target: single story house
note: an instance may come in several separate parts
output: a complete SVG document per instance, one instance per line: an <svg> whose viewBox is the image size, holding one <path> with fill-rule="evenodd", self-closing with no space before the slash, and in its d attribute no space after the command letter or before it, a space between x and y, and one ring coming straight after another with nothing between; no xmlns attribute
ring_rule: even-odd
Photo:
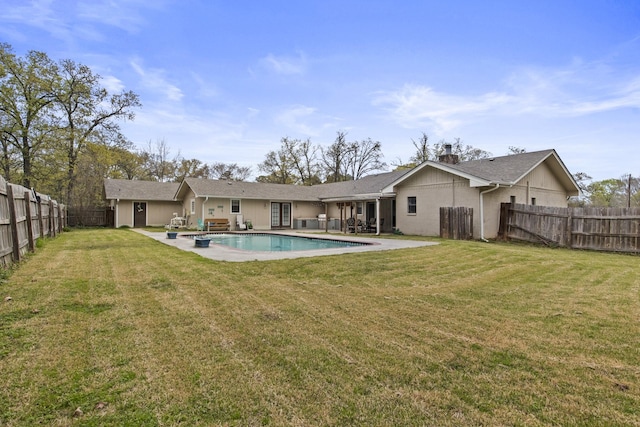
<svg viewBox="0 0 640 427"><path fill-rule="evenodd" d="M105 196L115 214L115 227L126 226L167 225L175 215L184 219L184 227L194 229L206 219L228 219L231 230L242 228L241 224L249 221L255 230L288 229L309 229L346 230L345 224L350 217L373 226L377 232L390 232L396 228L406 234L425 235L439 235L439 207L467 207L473 209L476 238L495 238L498 231L500 203L507 202L567 207L569 197L579 195L579 187L555 151L552 149L463 162L449 151L437 161L427 161L411 169L371 175L358 180L307 186L188 178L174 184L137 181L105 180Z"/></svg>
<svg viewBox="0 0 640 427"><path fill-rule="evenodd" d="M177 215L182 212L182 203L174 199L179 183L165 183L150 181L111 179L106 179L104 183L104 195L114 213L114 224L116 228L123 226L136 227L144 227L148 225L158 225L167 224L174 213Z"/></svg>

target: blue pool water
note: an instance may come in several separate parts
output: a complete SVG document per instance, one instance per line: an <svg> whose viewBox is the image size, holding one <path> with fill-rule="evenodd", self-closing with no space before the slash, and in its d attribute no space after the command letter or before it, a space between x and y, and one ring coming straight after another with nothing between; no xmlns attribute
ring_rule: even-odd
<svg viewBox="0 0 640 427"><path fill-rule="evenodd" d="M298 251L361 246L365 243L312 238L297 236L278 235L270 234L210 234L205 236L210 239L212 244L218 244L249 251L271 251L275 252L292 251Z"/></svg>

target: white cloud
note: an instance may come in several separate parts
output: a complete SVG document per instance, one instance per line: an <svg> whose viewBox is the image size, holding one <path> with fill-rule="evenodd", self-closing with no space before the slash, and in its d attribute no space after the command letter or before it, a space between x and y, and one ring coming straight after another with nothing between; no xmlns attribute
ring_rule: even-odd
<svg viewBox="0 0 640 427"><path fill-rule="evenodd" d="M135 72L141 77L142 85L154 92L163 94L165 98L171 101L179 101L183 98L183 93L181 89L167 81L164 75L164 71L159 69L144 69L137 59L133 59L130 63Z"/></svg>
<svg viewBox="0 0 640 427"><path fill-rule="evenodd" d="M101 84L108 92L113 94L118 93L125 89L125 85L121 80L114 76L102 76Z"/></svg>
<svg viewBox="0 0 640 427"><path fill-rule="evenodd" d="M386 92L381 93L374 99L373 104L387 109L394 121L407 128L420 128L427 124L434 126L443 133L454 129L471 116L475 116L499 109L512 101L508 95L500 93L488 93L483 95L466 97L436 92L430 87L411 85L406 85L398 91Z"/></svg>
<svg viewBox="0 0 640 427"><path fill-rule="evenodd" d="M640 108L640 77L623 77L611 75L607 66L598 63L586 64L575 60L569 67L556 69L522 68L513 73L498 90L477 95L462 95L439 92L428 86L416 85L406 85L397 90L378 93L372 101L373 105L386 109L393 121L406 128L420 128L428 125L443 133L453 130L464 124L477 121L490 116L507 118L522 115L535 115L548 118L559 117L577 117L625 108Z"/></svg>
<svg viewBox="0 0 640 427"><path fill-rule="evenodd" d="M303 74L306 70L307 64L306 56L302 52L298 52L298 56L294 57L278 57L272 54L269 54L260 61L263 66L272 71L278 74L287 75Z"/></svg>
<svg viewBox="0 0 640 427"><path fill-rule="evenodd" d="M298 133L310 136L318 135L307 122L313 119L313 116L316 111L314 108L301 105L298 105L283 111L277 115L276 120L277 123L285 127Z"/></svg>

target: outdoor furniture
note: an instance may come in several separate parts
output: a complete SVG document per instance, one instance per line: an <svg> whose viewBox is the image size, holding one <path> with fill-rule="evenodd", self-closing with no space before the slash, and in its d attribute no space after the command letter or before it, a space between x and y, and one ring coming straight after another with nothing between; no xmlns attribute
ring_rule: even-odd
<svg viewBox="0 0 640 427"><path fill-rule="evenodd" d="M186 226L186 218L182 217L175 216L170 220L170 224L169 228L174 229L181 228L185 228Z"/></svg>
<svg viewBox="0 0 640 427"><path fill-rule="evenodd" d="M204 221L200 218L198 218L197 223L197 231L203 231L204 229Z"/></svg>
<svg viewBox="0 0 640 427"><path fill-rule="evenodd" d="M350 232L358 232L362 233L363 232L365 228L361 220L360 219L356 220L356 219L352 217L347 219L347 231Z"/></svg>
<svg viewBox="0 0 640 427"><path fill-rule="evenodd" d="M204 225L208 231L230 231L230 224L228 219L214 218L208 218L204 220Z"/></svg>
<svg viewBox="0 0 640 427"><path fill-rule="evenodd" d="M244 216L239 214L239 215L236 216L236 228L240 230L246 230L247 228L247 226L244 221L243 217Z"/></svg>
<svg viewBox="0 0 640 427"><path fill-rule="evenodd" d="M376 218L372 218L369 222L367 226L367 230L370 232L377 232ZM380 221L380 227L382 230L382 227L384 223L384 218L381 218Z"/></svg>

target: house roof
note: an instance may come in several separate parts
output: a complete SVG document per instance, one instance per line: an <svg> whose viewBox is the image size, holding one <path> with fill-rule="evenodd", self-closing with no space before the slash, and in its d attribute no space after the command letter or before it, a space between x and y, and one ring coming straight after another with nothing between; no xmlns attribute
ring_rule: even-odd
<svg viewBox="0 0 640 427"><path fill-rule="evenodd" d="M188 188L192 189L196 197L230 197L246 199L256 199L314 201L328 199L351 198L362 196L378 194L391 182L409 171L403 170L366 176L358 180L307 186L236 181L214 180L199 178L186 178L180 185L176 193L176 199L183 199Z"/></svg>
<svg viewBox="0 0 640 427"><path fill-rule="evenodd" d="M429 161L424 162L410 172L391 184L390 188L400 183L405 179L423 169L429 167L436 168L470 180L470 186L475 187L489 186L497 184L508 185L514 185L541 164L545 162L569 193L577 195L579 191L579 187L557 154L554 149L544 150L469 161L452 164Z"/></svg>
<svg viewBox="0 0 640 427"><path fill-rule="evenodd" d="M396 194L391 191L383 191L390 184L409 172L409 169L403 169L394 171L366 176L360 179L356 180L324 184L315 186L318 196L322 200L331 201L335 200L346 199L363 198L377 196L391 196Z"/></svg>
<svg viewBox="0 0 640 427"><path fill-rule="evenodd" d="M105 180L105 199L144 200L183 200L189 188L194 192L196 197L215 197L269 200L330 201L368 199L380 197L391 197L395 195L394 187L425 168L436 168L467 179L472 187L479 187L497 185L514 185L544 161L570 195L579 195L579 187L554 150L546 150L463 162L456 164L427 161L412 169L395 171L371 175L356 180L307 186L236 181L214 180L199 178L186 178L180 183L161 183L149 181L136 181L111 179Z"/></svg>
<svg viewBox="0 0 640 427"><path fill-rule="evenodd" d="M175 198L183 199L189 187L194 193L196 197L229 197L247 199L287 199L305 201L317 201L318 197L313 190L314 187L283 184L278 184L237 181L215 180L200 178L185 178L178 189Z"/></svg>
<svg viewBox="0 0 640 427"><path fill-rule="evenodd" d="M104 183L105 197L108 200L147 200L168 201L173 200L180 183L169 183L148 181L113 179L106 179Z"/></svg>

